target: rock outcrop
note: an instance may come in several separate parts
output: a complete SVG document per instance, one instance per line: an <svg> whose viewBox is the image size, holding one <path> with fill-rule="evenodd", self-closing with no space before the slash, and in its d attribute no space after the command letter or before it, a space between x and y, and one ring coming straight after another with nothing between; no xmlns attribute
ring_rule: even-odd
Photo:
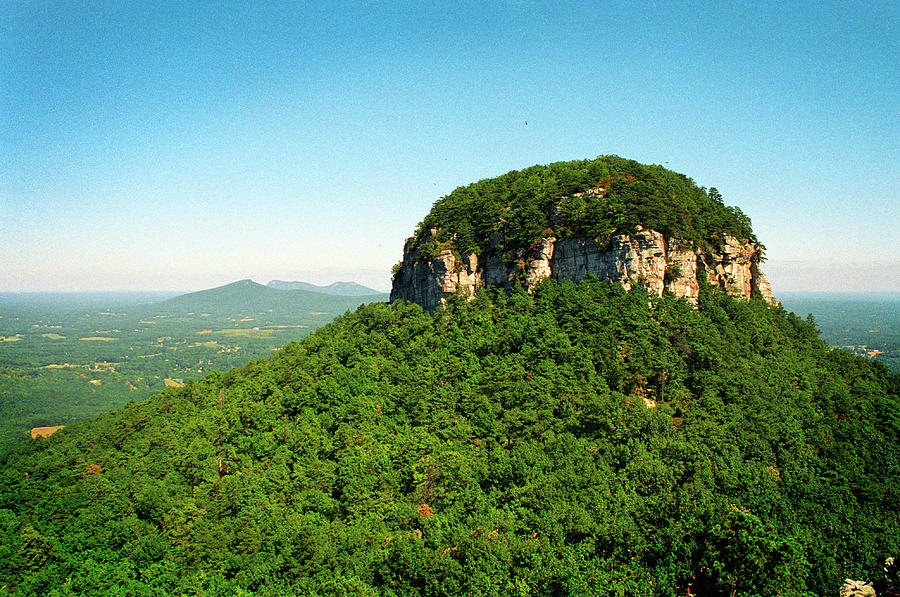
<svg viewBox="0 0 900 597"><path fill-rule="evenodd" d="M408 300L431 310L437 308L447 297L459 292L472 296L484 286L510 287L521 282L529 292L542 279L581 281L590 274L602 280L621 283L627 288L639 283L658 296L667 290L696 304L703 273L708 282L732 294L745 298L758 295L771 304L777 304L770 285L759 267L763 251L757 243L744 243L729 234L722 234L720 250L698 250L690 242L675 238L667 238L659 232L638 227L634 234L614 234L603 245L592 239L546 237L529 248L503 254L492 252L479 258L476 254L461 255L450 249L440 250L437 255L425 255L420 248L438 231L432 230L421 239L411 238L405 243L403 259L394 277L390 300Z"/></svg>

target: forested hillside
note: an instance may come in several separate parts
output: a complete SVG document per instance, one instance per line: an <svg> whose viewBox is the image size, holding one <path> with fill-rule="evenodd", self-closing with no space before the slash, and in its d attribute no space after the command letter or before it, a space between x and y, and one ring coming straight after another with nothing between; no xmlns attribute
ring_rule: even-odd
<svg viewBox="0 0 900 597"><path fill-rule="evenodd" d="M255 314L264 312L282 314L293 314L314 311L334 313L359 306L361 300L368 302L385 299L386 295L374 292L362 295L346 295L328 294L297 288L278 288L267 286L245 279L222 286L197 292L181 295L156 304L136 306L131 309L131 313L148 314L197 312L216 314L251 313Z"/></svg>
<svg viewBox="0 0 900 597"><path fill-rule="evenodd" d="M4 457L0 482L0 595L822 595L835 594L844 577L875 578L886 555L900 554L900 443L900 380L883 366L826 346L810 323L759 300L742 301L704 287L697 310L685 301L594 281L579 283L543 281L532 294L483 292L472 302L454 301L431 315L405 302L364 306L267 358L223 374L215 373L86 423L77 424Z"/></svg>
<svg viewBox="0 0 900 597"><path fill-rule="evenodd" d="M350 310L355 310L360 304L387 299L385 294L360 297L334 296L297 290L276 290L246 280L161 301L160 293L146 295L97 293L81 295L0 294L0 453L29 440L29 428L63 425L90 418L161 391L166 384L199 377L213 370L224 371L266 355Z"/></svg>

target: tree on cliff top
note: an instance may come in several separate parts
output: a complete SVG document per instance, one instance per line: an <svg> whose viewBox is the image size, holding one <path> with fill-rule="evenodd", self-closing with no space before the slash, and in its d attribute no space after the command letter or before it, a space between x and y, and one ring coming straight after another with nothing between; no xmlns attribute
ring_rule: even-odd
<svg viewBox="0 0 900 597"><path fill-rule="evenodd" d="M436 202L417 230L416 235L420 242L433 244L430 249L449 246L461 253L505 252L528 247L550 232L557 237L595 238L603 241L616 232L631 232L639 226L693 242L700 248L721 246L723 232L745 241L757 242L748 217L738 210L725 207L717 190L711 189L709 194L687 177L656 165L647 165L615 156L602 156L592 160L569 161L534 166L460 187ZM439 231L434 237L428 237L431 229Z"/></svg>

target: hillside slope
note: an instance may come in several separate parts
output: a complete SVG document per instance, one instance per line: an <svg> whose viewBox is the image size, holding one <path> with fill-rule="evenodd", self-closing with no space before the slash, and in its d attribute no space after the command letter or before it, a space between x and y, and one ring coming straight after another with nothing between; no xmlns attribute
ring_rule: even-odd
<svg viewBox="0 0 900 597"><path fill-rule="evenodd" d="M387 294L352 297L270 289L247 280L162 301L167 295L134 293L25 294L0 296L0 339L11 336L15 341L0 342L0 453L12 446L30 441L28 431L32 427L53 426L90 418L161 391L167 378L186 379L198 377L212 370L225 370L266 355L364 303L388 300ZM137 304L142 300L155 298L159 300Z"/></svg>
<svg viewBox="0 0 900 597"><path fill-rule="evenodd" d="M216 314L257 313L271 310L281 312L315 311L338 312L349 309L354 309L363 303L386 300L387 295L374 293L369 295L347 296L339 296L299 289L278 289L262 285L247 279L211 289L181 295L162 302L134 307L134 311L143 310L149 313L171 313L204 312Z"/></svg>
<svg viewBox="0 0 900 597"><path fill-rule="evenodd" d="M780 308L703 289L696 309L686 301L603 283L542 282L532 294L484 292L473 302L454 300L432 315L403 302L364 306L265 360L171 390L88 423L74 425L5 458L0 477L0 581L7 594L200 595L687 595L833 595L844 577L874 577L885 555L900 553L900 452L900 382L881 366L826 347L811 326Z"/></svg>

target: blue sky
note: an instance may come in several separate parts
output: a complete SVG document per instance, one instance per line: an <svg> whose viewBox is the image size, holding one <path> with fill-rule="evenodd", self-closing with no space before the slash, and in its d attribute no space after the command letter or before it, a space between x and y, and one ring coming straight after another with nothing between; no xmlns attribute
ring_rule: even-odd
<svg viewBox="0 0 900 597"><path fill-rule="evenodd" d="M381 290L389 287L390 267L401 258L403 242L437 199L463 184L540 163L615 154L681 171L748 213L769 254L765 269L777 290L900 290L900 184L898 113L900 102L900 6L895 2L651 2L543 3L539 2L81 3L24 1L0 7L0 291L142 289L197 290L242 279L354 280Z"/></svg>

